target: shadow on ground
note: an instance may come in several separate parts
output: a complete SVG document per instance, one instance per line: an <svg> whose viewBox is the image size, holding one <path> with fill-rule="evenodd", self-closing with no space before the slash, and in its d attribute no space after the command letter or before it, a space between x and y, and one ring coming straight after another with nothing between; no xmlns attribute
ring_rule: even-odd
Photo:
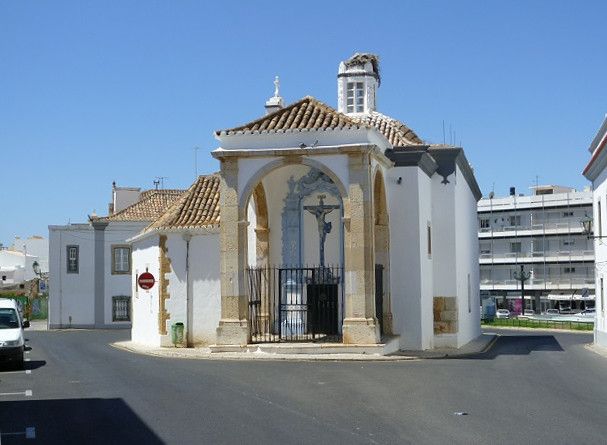
<svg viewBox="0 0 607 445"><path fill-rule="evenodd" d="M533 352L543 351L560 352L565 351L553 335L524 335L506 336L498 336L492 347L487 352L462 356L444 357L450 359L463 359L486 360L491 360L500 356L511 355L527 355Z"/></svg>
<svg viewBox="0 0 607 445"><path fill-rule="evenodd" d="M164 442L140 419L122 399L109 399L91 398L83 399L34 400L0 402L0 440L3 445L22 443L29 443L24 434L27 428L35 428L36 443L53 444L159 444Z"/></svg>

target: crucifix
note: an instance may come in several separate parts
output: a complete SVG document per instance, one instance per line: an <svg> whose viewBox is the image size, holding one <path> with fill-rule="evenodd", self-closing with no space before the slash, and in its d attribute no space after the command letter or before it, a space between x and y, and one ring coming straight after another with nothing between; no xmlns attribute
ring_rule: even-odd
<svg viewBox="0 0 607 445"><path fill-rule="evenodd" d="M327 234L331 232L332 226L332 222L326 222L325 217L334 210L341 207L338 205L325 205L324 202L325 195L318 195L319 205L315 206L304 206L303 208L315 216L318 224L319 240L320 266L324 268L325 262L324 247Z"/></svg>

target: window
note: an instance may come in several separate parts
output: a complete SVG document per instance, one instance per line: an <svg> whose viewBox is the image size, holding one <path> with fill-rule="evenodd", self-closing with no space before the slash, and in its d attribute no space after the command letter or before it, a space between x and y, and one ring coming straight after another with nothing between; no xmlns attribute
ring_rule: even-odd
<svg viewBox="0 0 607 445"><path fill-rule="evenodd" d="M489 242L481 242L479 245L480 250L480 254L490 254L491 252L491 243Z"/></svg>
<svg viewBox="0 0 607 445"><path fill-rule="evenodd" d="M112 274L126 274L130 273L130 247L126 246L112 246Z"/></svg>
<svg viewBox="0 0 607 445"><path fill-rule="evenodd" d="M535 238L532 243L533 251L534 252L543 252L545 248L545 243L543 238Z"/></svg>
<svg viewBox="0 0 607 445"><path fill-rule="evenodd" d="M564 266L563 271L565 274L575 273L576 269L575 267L565 267Z"/></svg>
<svg viewBox="0 0 607 445"><path fill-rule="evenodd" d="M489 218L480 218L479 221L479 225L481 229L486 229L490 227L490 222Z"/></svg>
<svg viewBox="0 0 607 445"><path fill-rule="evenodd" d="M513 253L520 253L521 251L521 242L511 242L510 245L510 252Z"/></svg>
<svg viewBox="0 0 607 445"><path fill-rule="evenodd" d="M509 216L509 225L512 226L520 226L521 220L521 219L520 215L513 215Z"/></svg>
<svg viewBox="0 0 607 445"><path fill-rule="evenodd" d="M66 247L67 253L67 273L79 273L79 246L75 245L69 245Z"/></svg>
<svg viewBox="0 0 607 445"><path fill-rule="evenodd" d="M130 300L131 300L129 296L113 296L112 299L112 322L130 321Z"/></svg>
<svg viewBox="0 0 607 445"><path fill-rule="evenodd" d="M574 213L573 211L565 211L567 212L563 212L563 217L571 217L575 214Z"/></svg>
<svg viewBox="0 0 607 445"><path fill-rule="evenodd" d="M347 113L354 113L352 112L362 113L364 110L364 89L363 82L347 82Z"/></svg>
<svg viewBox="0 0 607 445"><path fill-rule="evenodd" d="M427 228L427 252L429 257L431 256L432 252L432 244L431 231L431 227L430 223L428 223Z"/></svg>

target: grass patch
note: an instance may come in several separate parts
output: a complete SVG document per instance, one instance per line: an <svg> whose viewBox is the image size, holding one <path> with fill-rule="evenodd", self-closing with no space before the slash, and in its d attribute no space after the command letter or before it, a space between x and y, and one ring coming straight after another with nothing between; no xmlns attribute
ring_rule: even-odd
<svg viewBox="0 0 607 445"><path fill-rule="evenodd" d="M496 318L492 320L482 320L481 324L484 326L533 328L538 329L565 329L581 331L594 331L594 322L588 322L565 321L553 320L536 320L520 318L500 319Z"/></svg>

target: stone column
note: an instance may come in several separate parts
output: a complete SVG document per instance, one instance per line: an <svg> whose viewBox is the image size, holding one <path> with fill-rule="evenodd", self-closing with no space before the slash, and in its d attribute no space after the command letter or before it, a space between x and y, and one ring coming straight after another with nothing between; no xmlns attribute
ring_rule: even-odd
<svg viewBox="0 0 607 445"><path fill-rule="evenodd" d="M380 341L379 329L375 314L374 252L373 235L374 222L372 202L371 171L369 153L351 153L348 158L349 169L348 202L345 225L344 247L345 253L345 316L343 324L343 342L349 344L376 344Z"/></svg>
<svg viewBox="0 0 607 445"><path fill-rule="evenodd" d="M221 282L221 317L217 331L217 345L246 345L249 341L248 316L248 305L245 289L245 281L247 229L246 215L241 215L239 210L238 187L238 159L225 158L221 160L220 205L220 260Z"/></svg>

